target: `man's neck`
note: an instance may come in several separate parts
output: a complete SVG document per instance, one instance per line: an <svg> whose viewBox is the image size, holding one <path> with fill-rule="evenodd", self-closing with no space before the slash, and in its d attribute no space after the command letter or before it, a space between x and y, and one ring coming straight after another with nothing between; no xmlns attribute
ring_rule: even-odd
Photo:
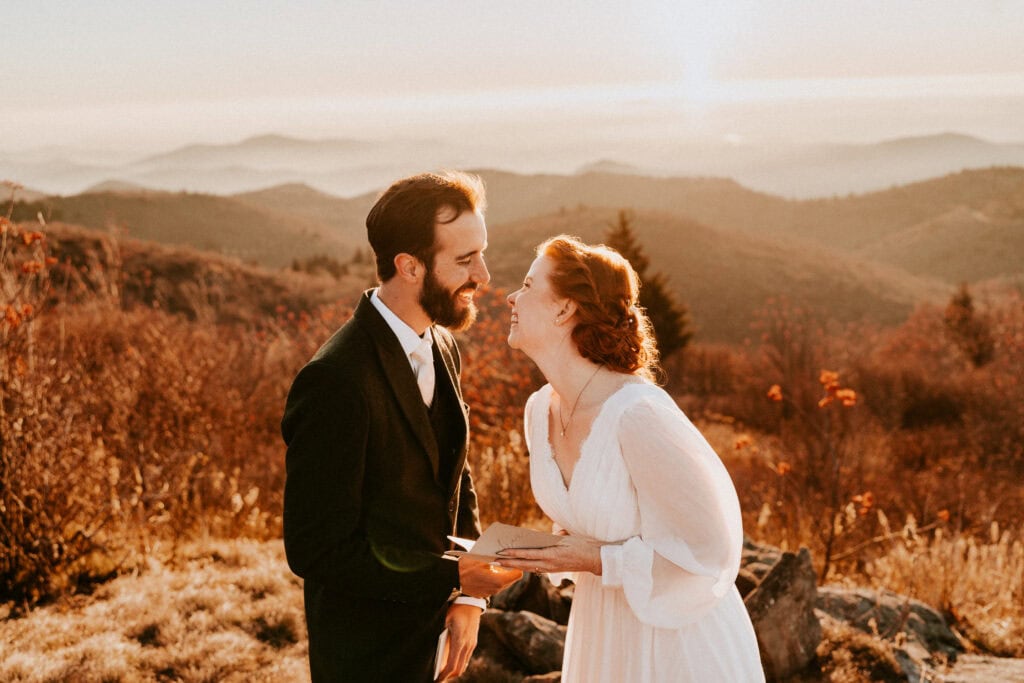
<svg viewBox="0 0 1024 683"><path fill-rule="evenodd" d="M425 312L419 302L417 293L402 287L396 282L382 283L378 288L378 297L395 315L421 336L432 323L429 317Z"/></svg>

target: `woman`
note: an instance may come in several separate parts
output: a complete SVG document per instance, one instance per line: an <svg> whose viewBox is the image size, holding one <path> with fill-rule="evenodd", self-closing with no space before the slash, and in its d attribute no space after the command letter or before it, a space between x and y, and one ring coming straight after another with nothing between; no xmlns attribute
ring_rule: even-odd
<svg viewBox="0 0 1024 683"><path fill-rule="evenodd" d="M531 483L538 503L567 537L563 545L547 549L503 552L500 565L537 572L572 572L576 585L563 662L563 682L684 681L741 683L764 680L753 627L735 585L741 553L742 529L738 500L729 475L711 447L670 397L651 380L656 357L649 321L637 306L638 281L635 271L620 254L604 246L591 247L561 235L542 244L521 288L507 297L512 310L509 344L529 355L550 382L531 396L526 405L525 432L530 454Z"/></svg>

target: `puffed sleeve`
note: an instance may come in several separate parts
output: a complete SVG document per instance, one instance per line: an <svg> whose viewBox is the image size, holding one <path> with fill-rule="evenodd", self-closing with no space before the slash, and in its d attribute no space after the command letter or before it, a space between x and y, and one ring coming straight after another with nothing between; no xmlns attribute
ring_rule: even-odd
<svg viewBox="0 0 1024 683"><path fill-rule="evenodd" d="M621 586L630 607L642 622L661 628L677 628L702 617L734 586L742 551L742 523L738 500L731 478L715 452L692 423L668 396L645 397L625 410L619 423L618 437L623 457L636 491L640 514L641 534L620 544L602 547L602 583L607 586Z"/></svg>

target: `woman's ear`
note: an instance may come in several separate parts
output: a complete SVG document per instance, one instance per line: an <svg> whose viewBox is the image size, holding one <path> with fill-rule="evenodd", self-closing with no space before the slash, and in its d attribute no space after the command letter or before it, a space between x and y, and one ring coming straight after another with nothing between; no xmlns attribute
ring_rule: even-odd
<svg viewBox="0 0 1024 683"><path fill-rule="evenodd" d="M556 324L560 325L572 319L573 316L577 310L577 304L574 300L566 299L563 302L559 312L556 317Z"/></svg>
<svg viewBox="0 0 1024 683"><path fill-rule="evenodd" d="M404 253L400 253L395 256L394 261L397 275L407 282L414 284L419 282L426 270L424 264L417 258L410 254Z"/></svg>

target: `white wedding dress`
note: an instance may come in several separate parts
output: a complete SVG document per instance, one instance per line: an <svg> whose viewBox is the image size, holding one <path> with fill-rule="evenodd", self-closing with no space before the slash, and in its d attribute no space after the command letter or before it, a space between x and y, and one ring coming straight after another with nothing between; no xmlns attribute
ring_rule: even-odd
<svg viewBox="0 0 1024 683"><path fill-rule="evenodd" d="M603 404L584 443L567 489L552 454L548 419L552 388L547 384L529 398L525 413L525 432L530 455L531 482L536 500L555 524L573 534L610 544L602 548L603 576L581 573L570 575L576 584L566 640L562 680L567 683L634 683L647 682L742 683L764 681L753 627L734 582L739 566L743 538L739 504L732 481L713 449L666 392L647 382L626 384Z"/></svg>

